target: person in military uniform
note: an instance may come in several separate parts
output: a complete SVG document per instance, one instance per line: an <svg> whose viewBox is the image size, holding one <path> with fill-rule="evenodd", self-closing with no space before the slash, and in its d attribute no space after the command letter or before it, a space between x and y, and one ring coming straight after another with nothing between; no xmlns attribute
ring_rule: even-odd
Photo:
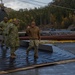
<svg viewBox="0 0 75 75"><path fill-rule="evenodd" d="M2 47L6 44L4 43L6 35L4 34L5 30L9 24L8 23L8 18L6 17L3 18L5 19L1 22L0 23L0 29L1 41L1 47Z"/></svg>
<svg viewBox="0 0 75 75"><path fill-rule="evenodd" d="M39 27L37 27L34 21L32 21L30 26L27 27L26 32L30 39L29 48L28 46L26 53L28 58L29 51L33 48L34 48L34 58L38 58L38 47L40 39L40 31Z"/></svg>
<svg viewBox="0 0 75 75"><path fill-rule="evenodd" d="M14 50L17 50L19 46L19 37L18 30L17 25L18 27L18 21L16 19L12 21L14 22L9 24L11 25L8 25L7 30L6 28L6 33L7 37L6 44L7 47L10 47L11 51L11 58L15 58L16 56L14 52L16 51Z"/></svg>

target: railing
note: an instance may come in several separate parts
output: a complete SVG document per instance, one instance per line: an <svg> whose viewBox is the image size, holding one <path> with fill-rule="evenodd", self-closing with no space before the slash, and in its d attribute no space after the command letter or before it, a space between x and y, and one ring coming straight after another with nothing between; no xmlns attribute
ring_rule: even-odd
<svg viewBox="0 0 75 75"><path fill-rule="evenodd" d="M71 34L69 35L57 35L45 36L41 36L41 40L75 40L75 34ZM28 40L30 38L27 36L23 37L20 37L20 40Z"/></svg>

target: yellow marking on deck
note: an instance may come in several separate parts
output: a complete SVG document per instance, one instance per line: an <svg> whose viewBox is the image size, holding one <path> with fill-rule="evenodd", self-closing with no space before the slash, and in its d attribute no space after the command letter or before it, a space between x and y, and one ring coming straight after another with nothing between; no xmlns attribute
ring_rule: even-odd
<svg viewBox="0 0 75 75"><path fill-rule="evenodd" d="M42 40L39 42L43 44L50 43L52 44L57 43L75 43L75 40L59 40L61 41L55 40Z"/></svg>
<svg viewBox="0 0 75 75"><path fill-rule="evenodd" d="M75 62L75 59L69 59L71 60L66 60L60 61L49 63L39 64L27 67L15 69L13 70L4 71L0 71L0 74L4 74L13 73L14 72L27 70L40 67L53 65L57 65L69 63Z"/></svg>

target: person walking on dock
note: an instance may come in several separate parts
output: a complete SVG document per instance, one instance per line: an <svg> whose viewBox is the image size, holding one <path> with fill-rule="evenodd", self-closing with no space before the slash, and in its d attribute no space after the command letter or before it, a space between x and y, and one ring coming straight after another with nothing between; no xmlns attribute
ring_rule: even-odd
<svg viewBox="0 0 75 75"><path fill-rule="evenodd" d="M8 30L6 32L7 36L6 45L8 47L10 47L11 51L10 52L11 56L9 57L13 58L17 57L16 56L14 52L18 49L19 45L19 40L18 27L18 22L15 18L12 23L10 23L6 30Z"/></svg>
<svg viewBox="0 0 75 75"><path fill-rule="evenodd" d="M40 37L40 31L39 27L37 27L34 21L32 21L30 26L27 27L26 32L29 37L30 40L29 47L28 46L26 53L28 58L29 52L33 47L34 49L34 58L38 58L38 48L39 42L41 38Z"/></svg>

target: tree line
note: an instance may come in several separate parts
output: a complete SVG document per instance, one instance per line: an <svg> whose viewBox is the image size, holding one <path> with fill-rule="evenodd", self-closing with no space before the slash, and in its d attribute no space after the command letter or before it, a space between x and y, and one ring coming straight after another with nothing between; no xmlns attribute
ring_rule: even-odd
<svg viewBox="0 0 75 75"><path fill-rule="evenodd" d="M42 28L47 26L49 28L54 28L58 29L63 28L67 28L71 25L75 25L75 13L74 8L75 10L75 3L74 5L75 1L75 0L53 0L52 2L47 5L48 6L33 9L27 10L29 9L21 9L18 11L16 11L14 10L9 13L9 17L12 18L18 18L20 21L20 28L19 29L20 31L25 29L27 25L30 25L30 23L33 19L36 23L36 24Z"/></svg>

